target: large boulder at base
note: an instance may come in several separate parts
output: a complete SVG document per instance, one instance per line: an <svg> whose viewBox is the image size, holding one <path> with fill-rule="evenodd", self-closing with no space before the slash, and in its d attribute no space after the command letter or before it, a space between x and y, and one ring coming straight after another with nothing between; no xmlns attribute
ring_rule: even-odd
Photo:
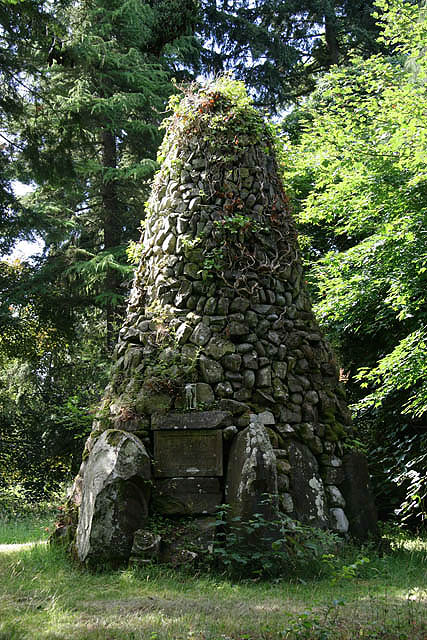
<svg viewBox="0 0 427 640"><path fill-rule="evenodd" d="M327 501L324 487L322 479L319 473L319 468L318 463L315 457L307 446L294 440L289 446L289 459L291 466L291 479L290 490L293 500L295 514L295 518L305 524L324 529L328 527Z"/></svg>
<svg viewBox="0 0 427 640"><path fill-rule="evenodd" d="M255 513L259 513L267 520L271 520L274 516L276 511L277 489L277 473L276 458L268 435L264 425L258 422L253 422L236 437L232 444L229 457L226 484L226 501L230 508L229 518L240 518L242 522L251 519Z"/></svg>
<svg viewBox="0 0 427 640"><path fill-rule="evenodd" d="M107 560L116 564L128 560L132 548L134 532L144 524L148 513L148 504L150 496L150 488L151 468L150 459L142 442L132 434L117 430L106 430L97 440L87 460L82 490L82 500L76 538L76 552L80 561L88 563Z"/></svg>
<svg viewBox="0 0 427 640"><path fill-rule="evenodd" d="M361 452L351 452L343 457L344 480L340 488L344 496L346 503L346 512L349 522L349 531L354 538L361 540L378 536L377 517L377 513L371 489L369 472L366 458Z"/></svg>

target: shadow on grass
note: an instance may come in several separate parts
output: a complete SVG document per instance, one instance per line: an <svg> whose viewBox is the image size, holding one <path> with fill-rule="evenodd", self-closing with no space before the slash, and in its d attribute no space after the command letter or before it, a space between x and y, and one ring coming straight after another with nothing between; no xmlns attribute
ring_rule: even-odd
<svg viewBox="0 0 427 640"><path fill-rule="evenodd" d="M91 573L73 564L61 549L40 544L28 548L8 549L0 553L0 640L279 640L303 638L345 639L364 638L387 640L424 640L427 636L425 609L427 603L426 584L427 553L423 548L410 550L399 548L380 558L374 556L361 575L352 579L333 583L329 580L309 581L304 584L286 581L266 582L233 582L221 576L210 574L195 575L152 565L143 568Z"/></svg>

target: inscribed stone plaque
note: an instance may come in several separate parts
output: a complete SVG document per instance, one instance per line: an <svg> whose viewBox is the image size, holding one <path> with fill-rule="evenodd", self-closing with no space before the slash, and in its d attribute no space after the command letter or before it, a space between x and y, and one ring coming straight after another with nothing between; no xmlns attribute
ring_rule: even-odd
<svg viewBox="0 0 427 640"><path fill-rule="evenodd" d="M169 515L176 514L184 515L205 514L211 514L215 513L219 505L223 502L223 498L219 479L215 478L199 477L200 478L182 478L160 479L155 482L153 496L153 500L157 511L163 514Z"/></svg>
<svg viewBox="0 0 427 640"><path fill-rule="evenodd" d="M154 476L159 477L167 477L222 476L223 472L222 434L221 430L178 430L174 431L154 431Z"/></svg>

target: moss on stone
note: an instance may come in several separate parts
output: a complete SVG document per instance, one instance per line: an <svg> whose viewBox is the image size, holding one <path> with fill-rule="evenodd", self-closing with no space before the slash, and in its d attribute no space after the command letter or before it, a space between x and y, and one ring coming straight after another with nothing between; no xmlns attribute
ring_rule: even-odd
<svg viewBox="0 0 427 640"><path fill-rule="evenodd" d="M147 430L140 430L133 432L135 436L141 439L147 438L149 435L149 431Z"/></svg>
<svg viewBox="0 0 427 640"><path fill-rule="evenodd" d="M346 400L346 392L345 388L342 384L338 384L335 390L337 396L341 397L342 399Z"/></svg>
<svg viewBox="0 0 427 640"><path fill-rule="evenodd" d="M326 439L332 442L337 442L341 439L345 438L346 434L346 431L344 426L338 422L335 421L333 424L326 424L325 435Z"/></svg>
<svg viewBox="0 0 427 640"><path fill-rule="evenodd" d="M276 432L272 429L267 427L266 430L270 440L273 449L275 449L279 448L278 440L278 436Z"/></svg>
<svg viewBox="0 0 427 640"><path fill-rule="evenodd" d="M321 414L322 420L322 421L326 423L327 424L334 424L336 421L335 413L333 409L331 408L324 408Z"/></svg>
<svg viewBox="0 0 427 640"><path fill-rule="evenodd" d="M111 429L110 431L109 429L106 435L106 439L109 445L113 447L117 446L125 433L124 431L115 429Z"/></svg>

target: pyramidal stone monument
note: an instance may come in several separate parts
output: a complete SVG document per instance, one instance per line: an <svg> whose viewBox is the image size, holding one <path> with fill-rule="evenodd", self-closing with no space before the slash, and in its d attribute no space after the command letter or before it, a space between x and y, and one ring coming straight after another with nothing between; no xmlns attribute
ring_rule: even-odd
<svg viewBox="0 0 427 640"><path fill-rule="evenodd" d="M266 519L281 514L315 527L363 538L375 531L376 521L365 458L361 454L347 450L346 441L351 433L350 419L334 356L315 319L305 287L295 228L278 174L272 136L241 85L225 78L204 89L189 91L174 105L161 151L161 168L155 179L146 212L137 268L126 316L113 357L113 373L84 452L82 466L74 484L72 499L80 510L74 548L80 562L125 561L133 554L158 555L162 542L143 528L151 513L173 519L190 515L203 535L219 505L228 503L230 516L245 519L261 512Z"/></svg>

